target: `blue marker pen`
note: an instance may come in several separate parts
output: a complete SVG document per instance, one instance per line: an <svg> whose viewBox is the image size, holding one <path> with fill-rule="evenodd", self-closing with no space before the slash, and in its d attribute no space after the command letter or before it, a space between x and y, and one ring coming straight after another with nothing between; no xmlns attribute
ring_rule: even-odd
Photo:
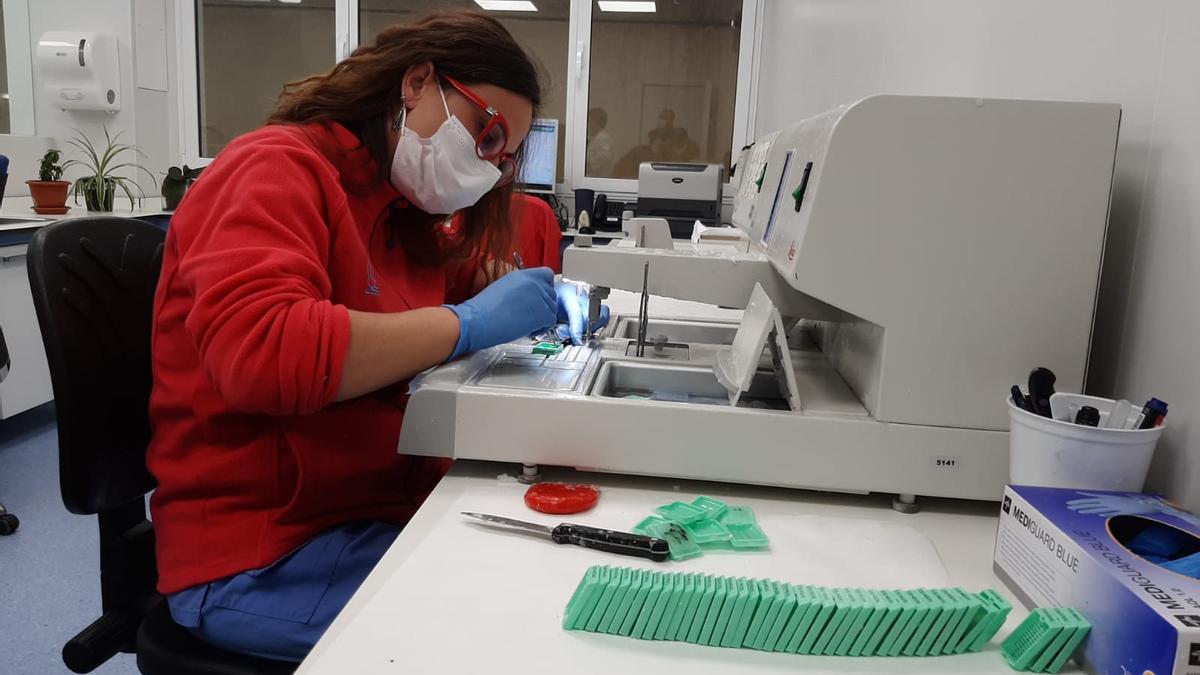
<svg viewBox="0 0 1200 675"><path fill-rule="evenodd" d="M1132 428L1137 429L1150 429L1161 425L1168 411L1168 403L1152 397L1145 405L1137 420Z"/></svg>

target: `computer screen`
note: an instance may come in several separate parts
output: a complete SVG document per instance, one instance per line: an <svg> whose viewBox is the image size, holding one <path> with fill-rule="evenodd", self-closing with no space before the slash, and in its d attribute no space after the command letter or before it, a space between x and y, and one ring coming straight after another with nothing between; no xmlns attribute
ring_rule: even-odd
<svg viewBox="0 0 1200 675"><path fill-rule="evenodd" d="M534 119L525 143L523 163L517 180L524 190L530 192L553 192L557 167L558 133L559 121L555 119Z"/></svg>

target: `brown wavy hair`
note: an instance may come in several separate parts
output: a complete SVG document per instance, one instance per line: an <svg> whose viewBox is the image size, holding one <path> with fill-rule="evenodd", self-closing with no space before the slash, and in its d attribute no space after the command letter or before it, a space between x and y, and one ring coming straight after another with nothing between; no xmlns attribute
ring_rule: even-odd
<svg viewBox="0 0 1200 675"><path fill-rule="evenodd" d="M268 124L339 123L357 135L375 162L379 179L388 180L392 158L387 155L387 129L390 112L401 105L403 76L409 68L431 61L437 73L449 75L466 84L493 84L530 100L536 113L543 97L538 67L503 26L487 14L473 10L445 10L431 13L413 21L394 24L380 32L373 42L361 46L326 73L286 84ZM411 260L432 266L482 255L504 261L511 257L515 226L510 214L512 183L489 192L475 205L461 212L457 228L449 231L443 226L444 217L425 214L414 208L392 208L387 218L392 236L398 233Z"/></svg>

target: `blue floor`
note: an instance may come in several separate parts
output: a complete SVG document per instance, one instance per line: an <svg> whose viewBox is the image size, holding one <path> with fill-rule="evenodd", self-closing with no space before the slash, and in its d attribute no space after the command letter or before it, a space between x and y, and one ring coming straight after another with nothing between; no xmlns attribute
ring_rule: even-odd
<svg viewBox="0 0 1200 675"><path fill-rule="evenodd" d="M62 644L100 614L97 531L94 517L75 516L64 509L58 487L57 439L51 404L0 422L0 501L22 521L16 534L0 539L0 672L6 675L44 675L69 672L61 662ZM133 675L138 672L132 656L121 654L93 672L103 675Z"/></svg>

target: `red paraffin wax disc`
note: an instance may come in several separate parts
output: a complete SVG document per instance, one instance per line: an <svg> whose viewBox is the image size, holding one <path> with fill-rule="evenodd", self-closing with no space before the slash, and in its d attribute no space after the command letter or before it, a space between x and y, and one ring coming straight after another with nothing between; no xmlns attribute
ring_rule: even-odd
<svg viewBox="0 0 1200 675"><path fill-rule="evenodd" d="M574 514L588 510L597 502L599 495L599 490L593 485L556 483L538 483L530 487L525 494L525 502L530 509L549 514Z"/></svg>

